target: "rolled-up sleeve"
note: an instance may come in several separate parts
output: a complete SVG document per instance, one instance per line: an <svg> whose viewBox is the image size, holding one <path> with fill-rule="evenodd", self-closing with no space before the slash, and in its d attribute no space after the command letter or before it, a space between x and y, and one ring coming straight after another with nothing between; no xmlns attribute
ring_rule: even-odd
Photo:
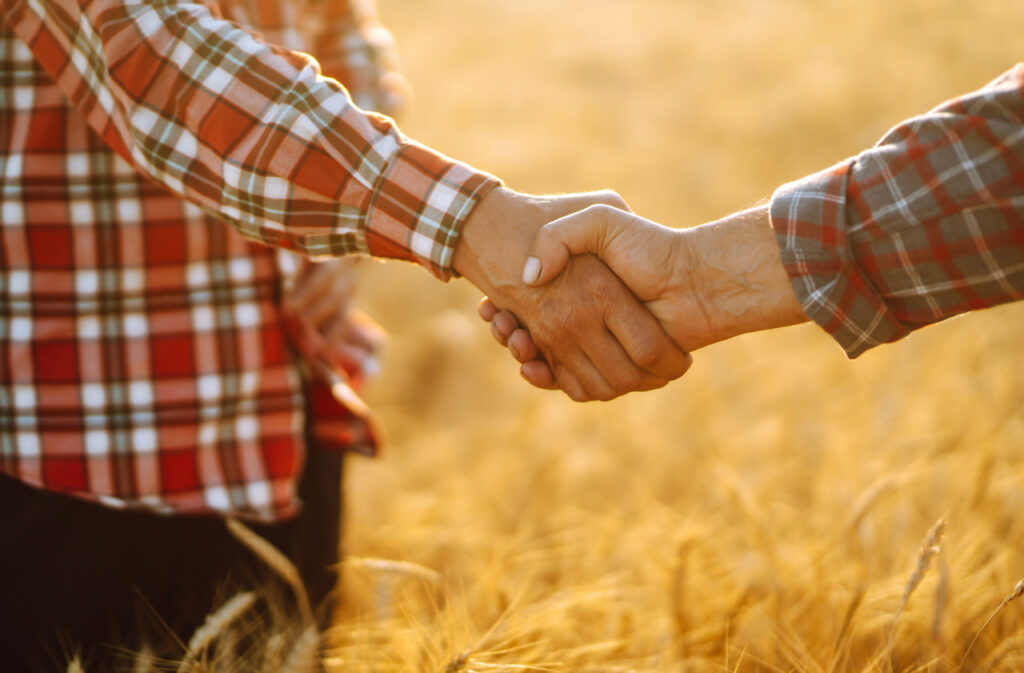
<svg viewBox="0 0 1024 673"><path fill-rule="evenodd" d="M498 183L496 179L406 138L388 118L359 109L338 81L321 76L319 64L308 56L267 44L201 3L130 0L12 0L3 4L0 12L101 139L138 169L176 194L224 220L250 239L316 256L335 256L358 253L416 261L444 280L451 276L454 251L462 226L479 199Z"/></svg>
<svg viewBox="0 0 1024 673"><path fill-rule="evenodd" d="M879 344L896 341L916 329L966 311L989 307L1024 297L1024 64L1020 64L987 86L897 125L873 148L818 173L778 188L769 209L784 265L806 315L834 337L851 358Z"/></svg>

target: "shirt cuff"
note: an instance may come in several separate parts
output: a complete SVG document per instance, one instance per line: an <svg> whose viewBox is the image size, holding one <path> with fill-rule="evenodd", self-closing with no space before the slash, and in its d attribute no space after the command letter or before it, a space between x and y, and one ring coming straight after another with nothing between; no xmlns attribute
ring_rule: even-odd
<svg viewBox="0 0 1024 673"><path fill-rule="evenodd" d="M782 186L774 193L770 206L770 217L785 269L806 315L835 339L852 359L875 346L900 339L911 331L895 317L873 284L868 273L857 258L856 247L848 238L847 190L851 172L856 160L851 158L823 171Z"/></svg>
<svg viewBox="0 0 1024 673"><path fill-rule="evenodd" d="M409 260L420 264L446 282L454 275L452 264L454 253L463 225L478 202L492 189L502 184L498 179L447 157L409 140L403 143L374 187L366 218L366 237L368 252L373 256Z"/></svg>

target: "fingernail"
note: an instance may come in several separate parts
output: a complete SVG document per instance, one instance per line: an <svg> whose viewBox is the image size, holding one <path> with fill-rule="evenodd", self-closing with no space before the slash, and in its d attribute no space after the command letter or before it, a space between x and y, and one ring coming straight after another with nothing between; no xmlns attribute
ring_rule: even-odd
<svg viewBox="0 0 1024 673"><path fill-rule="evenodd" d="M522 279L525 284L531 285L538 280L541 270L541 263L538 258L531 256L527 260L523 268Z"/></svg>
<svg viewBox="0 0 1024 673"><path fill-rule="evenodd" d="M508 349L510 353L514 358L518 360L519 358L519 353L517 349L510 343L509 342Z"/></svg>

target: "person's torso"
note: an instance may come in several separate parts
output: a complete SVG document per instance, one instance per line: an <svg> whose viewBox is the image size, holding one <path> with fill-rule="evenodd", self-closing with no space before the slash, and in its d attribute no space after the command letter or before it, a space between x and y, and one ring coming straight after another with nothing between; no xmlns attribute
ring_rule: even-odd
<svg viewBox="0 0 1024 673"><path fill-rule="evenodd" d="M0 470L34 485L108 502L171 511L227 511L273 516L290 508L302 453L303 400L300 380L283 330L279 304L283 275L274 250L253 243L141 175L102 141L33 57L31 50L0 20ZM293 49L308 50L288 3L240 0L225 3L225 17L246 24L269 40Z"/></svg>

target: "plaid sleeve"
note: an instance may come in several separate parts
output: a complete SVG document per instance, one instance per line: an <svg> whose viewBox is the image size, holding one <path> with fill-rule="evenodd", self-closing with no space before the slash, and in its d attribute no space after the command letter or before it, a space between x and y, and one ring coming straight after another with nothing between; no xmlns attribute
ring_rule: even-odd
<svg viewBox="0 0 1024 673"><path fill-rule="evenodd" d="M407 93L393 36L379 20L374 0L309 0L305 8L313 42L313 53L320 64L323 74L344 83L355 103L363 109L393 115L403 103Z"/></svg>
<svg viewBox="0 0 1024 673"><path fill-rule="evenodd" d="M778 188L769 209L784 264L806 314L838 341L851 358L876 345L901 339L915 329L970 310L992 306L1024 297L1024 62L979 91L948 102L926 114L898 124L873 148L822 172Z"/></svg>
<svg viewBox="0 0 1024 673"><path fill-rule="evenodd" d="M13 0L2 5L6 18L37 59L104 140L139 169L183 197L234 225L246 237L318 257L360 253L420 262L442 279L448 279L459 230L477 201L498 181L405 138L388 118L360 110L337 81L320 76L318 64L306 55L270 46L198 3L137 0Z"/></svg>

